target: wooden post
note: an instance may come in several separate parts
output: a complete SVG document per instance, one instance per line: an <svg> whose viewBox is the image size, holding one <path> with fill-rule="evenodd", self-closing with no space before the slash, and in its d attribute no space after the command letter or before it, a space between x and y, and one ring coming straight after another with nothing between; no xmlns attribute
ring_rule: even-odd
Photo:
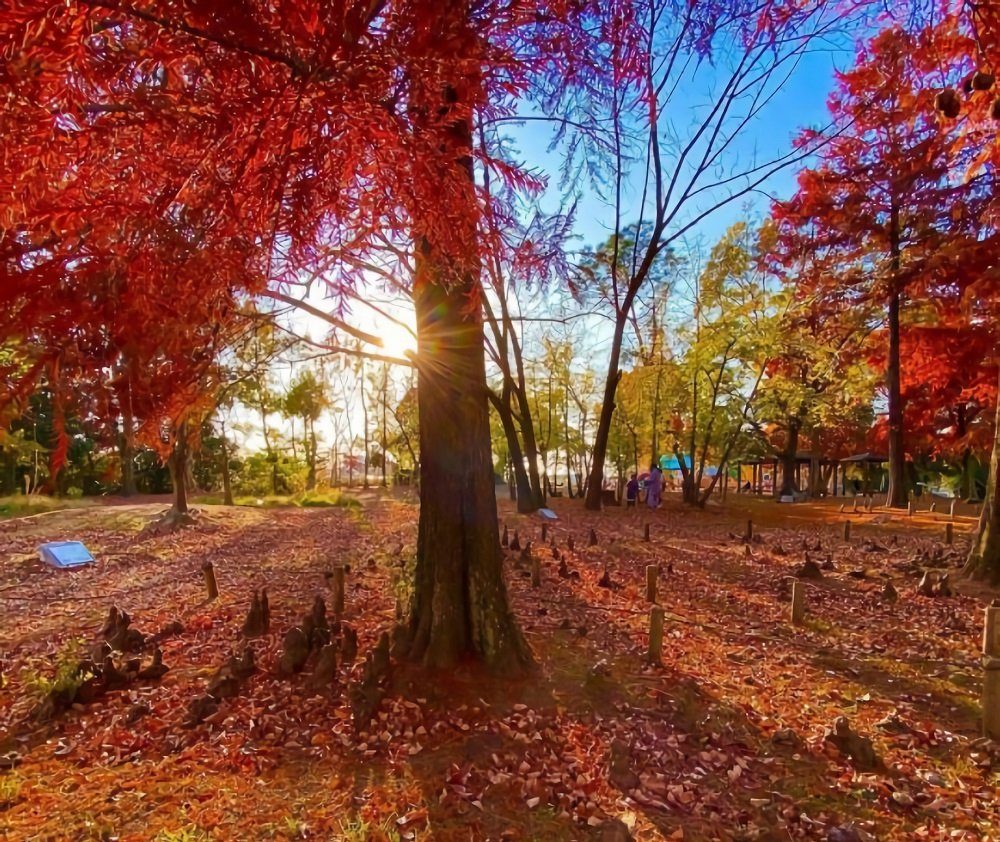
<svg viewBox="0 0 1000 842"><path fill-rule="evenodd" d="M790 617L792 625L800 625L804 619L805 613L804 584L796 580L792 582L791 595L791 604Z"/></svg>
<svg viewBox="0 0 1000 842"><path fill-rule="evenodd" d="M531 583L533 588L537 588L540 587L541 577L541 572L540 557L536 554L532 554L531 559Z"/></svg>
<svg viewBox="0 0 1000 842"><path fill-rule="evenodd" d="M957 498L952 498L950 505L949 517L954 522L955 511L955 507L957 502Z"/></svg>
<svg viewBox="0 0 1000 842"><path fill-rule="evenodd" d="M664 627L664 609L658 606L654 606L651 610L650 617L649 647L647 654L647 659L650 663L657 664L661 662L661 658Z"/></svg>
<svg viewBox="0 0 1000 842"><path fill-rule="evenodd" d="M333 570L332 586L333 592L332 600L334 617L339 620L343 617L345 606L345 569L343 565L336 565Z"/></svg>
<svg viewBox="0 0 1000 842"><path fill-rule="evenodd" d="M745 539L748 543L752 541L753 537L753 526L752 519L748 519L746 528Z"/></svg>
<svg viewBox="0 0 1000 842"><path fill-rule="evenodd" d="M953 528L953 523L947 522L945 528L945 543L950 546L953 542L954 535Z"/></svg>
<svg viewBox="0 0 1000 842"><path fill-rule="evenodd" d="M845 521L843 525L843 540L846 542L850 542L851 538L851 521Z"/></svg>
<svg viewBox="0 0 1000 842"><path fill-rule="evenodd" d="M650 542L651 538L650 537L650 524L646 523L644 526L644 542Z"/></svg>
<svg viewBox="0 0 1000 842"><path fill-rule="evenodd" d="M907 512L909 517L912 517L915 511L915 505L913 500L909 500L907 507Z"/></svg>
<svg viewBox="0 0 1000 842"><path fill-rule="evenodd" d="M219 595L213 563L207 560L202 566L202 570L205 582L207 593L207 597L208 601L214 601Z"/></svg>
<svg viewBox="0 0 1000 842"><path fill-rule="evenodd" d="M646 570L646 598L648 602L655 603L657 600L657 591L658 569L657 565L647 565Z"/></svg>
<svg viewBox="0 0 1000 842"><path fill-rule="evenodd" d="M541 540L544 542L547 538L547 521L542 521Z"/></svg>
<svg viewBox="0 0 1000 842"><path fill-rule="evenodd" d="M983 641L983 666L984 670L982 695L983 729L984 736L994 739L1000 739L1000 607L993 605L985 609Z"/></svg>

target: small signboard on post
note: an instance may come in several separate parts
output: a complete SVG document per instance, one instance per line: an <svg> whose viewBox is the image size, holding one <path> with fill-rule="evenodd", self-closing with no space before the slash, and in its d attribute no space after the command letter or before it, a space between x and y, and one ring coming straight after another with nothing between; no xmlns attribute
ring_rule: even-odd
<svg viewBox="0 0 1000 842"><path fill-rule="evenodd" d="M95 563L95 560L83 544L75 541L46 542L37 548L41 560L48 565L58 569L68 569Z"/></svg>

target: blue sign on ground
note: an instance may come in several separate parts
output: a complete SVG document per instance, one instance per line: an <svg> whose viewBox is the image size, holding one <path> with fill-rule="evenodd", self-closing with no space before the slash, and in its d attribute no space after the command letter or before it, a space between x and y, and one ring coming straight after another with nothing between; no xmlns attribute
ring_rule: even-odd
<svg viewBox="0 0 1000 842"><path fill-rule="evenodd" d="M61 568L71 568L93 563L95 560L82 543L74 541L64 541L60 542L51 542L40 545L38 549L41 560L52 567Z"/></svg>
<svg viewBox="0 0 1000 842"><path fill-rule="evenodd" d="M537 511L541 517L547 520L558 520L558 516L555 512L550 509L546 508L542 508Z"/></svg>

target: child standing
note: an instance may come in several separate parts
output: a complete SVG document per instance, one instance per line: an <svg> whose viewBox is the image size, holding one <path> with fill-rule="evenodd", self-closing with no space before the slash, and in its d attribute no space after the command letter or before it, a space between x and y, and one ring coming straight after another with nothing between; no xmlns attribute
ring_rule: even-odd
<svg viewBox="0 0 1000 842"><path fill-rule="evenodd" d="M636 473L632 473L630 479L626 486L626 508L636 507L639 491L639 484Z"/></svg>

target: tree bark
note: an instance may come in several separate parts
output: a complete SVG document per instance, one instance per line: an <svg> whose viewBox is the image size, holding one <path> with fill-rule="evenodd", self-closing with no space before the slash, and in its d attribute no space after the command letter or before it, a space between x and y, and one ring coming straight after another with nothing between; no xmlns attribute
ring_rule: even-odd
<svg viewBox="0 0 1000 842"><path fill-rule="evenodd" d="M173 497L172 508L174 514L181 515L188 513L186 474L188 450L187 443L187 422L181 422L176 434L176 440L168 460L168 468L172 486Z"/></svg>
<svg viewBox="0 0 1000 842"><path fill-rule="evenodd" d="M306 485L306 489L311 491L315 489L317 480L316 472L317 456L317 440L313 421L304 417L303 436L304 445L306 450L308 468Z"/></svg>
<svg viewBox="0 0 1000 842"><path fill-rule="evenodd" d="M361 361L361 400L363 415L364 465L363 488L369 489L369 476L368 476L370 448L369 435L368 410L367 404L365 398L365 382L364 360Z"/></svg>
<svg viewBox="0 0 1000 842"><path fill-rule="evenodd" d="M388 368L387 364L383 364L382 403L382 428L381 432L382 436L381 443L382 455L381 478L381 483L382 487L387 487L387 408Z"/></svg>
<svg viewBox="0 0 1000 842"><path fill-rule="evenodd" d="M230 506L234 505L231 482L227 439L224 424L221 429L221 468L223 484L224 500L224 505Z"/></svg>
<svg viewBox="0 0 1000 842"><path fill-rule="evenodd" d="M605 463L612 420L615 407L614 401L618 384L621 378L619 367L622 343L624 334L625 320L619 314L614 331L601 409L599 414L585 501L585 508L589 510L600 510L604 477Z"/></svg>
<svg viewBox="0 0 1000 842"><path fill-rule="evenodd" d="M477 660L500 672L520 672L531 660L509 606L502 573L488 421L482 323L478 312L469 312L468 297L476 294L474 278L446 285L432 247L424 242L417 260L415 283L419 364L418 408L420 427L420 513L413 610L410 621L410 657L433 667L448 668L465 659Z"/></svg>
<svg viewBox="0 0 1000 842"><path fill-rule="evenodd" d="M535 504L535 498L524 462L524 458L510 405L506 403L503 396L498 397L490 393L490 399L501 421L510 453L511 463L516 491L516 495L511 497L517 501L517 508L519 513L533 513L540 507Z"/></svg>
<svg viewBox="0 0 1000 842"><path fill-rule="evenodd" d="M1000 496L997 484L1000 477L1000 391L998 395L994 433L994 441L990 464L988 482L977 534L963 572L972 577L985 580L994 585L1000 583Z"/></svg>
<svg viewBox="0 0 1000 842"><path fill-rule="evenodd" d="M134 423L131 412L123 406L122 415L122 430L119 450L121 465L121 494L126 497L135 495L137 491L135 478L134 449Z"/></svg>
<svg viewBox="0 0 1000 842"><path fill-rule="evenodd" d="M888 432L889 482L887 498L887 506L891 508L907 508L908 498L905 470L905 453L903 427L903 405L901 391L900 318L901 296L898 283L898 276L900 263L899 230L899 209L893 203L890 220L890 233L891 285L888 312L889 346L886 377L888 397Z"/></svg>
<svg viewBox="0 0 1000 842"><path fill-rule="evenodd" d="M522 673L532 664L531 654L510 609L502 568L489 426L482 312L475 224L478 211L473 181L471 105L481 86L478 78L443 79L441 86L414 83L409 110L418 135L430 141L437 152L423 163L429 177L440 182L451 204L467 209L469 226L449 229L449 250L434 242L441 226L423 216L425 207L412 207L416 245L413 287L418 339L418 412L420 431L420 510L414 590L405 654L427 666L446 669L469 660L508 676ZM441 31L453 33L451 50L468 43L468 4L460 1L438 4L422 35L431 54L442 49ZM475 63L440 63L439 67L470 67ZM422 66L412 71L418 75L429 72Z"/></svg>
<svg viewBox="0 0 1000 842"><path fill-rule="evenodd" d="M791 418L788 424L788 434L786 444L781 454L782 472L782 482L780 495L793 495L798 489L795 479L796 457L798 446L800 422L798 418Z"/></svg>

